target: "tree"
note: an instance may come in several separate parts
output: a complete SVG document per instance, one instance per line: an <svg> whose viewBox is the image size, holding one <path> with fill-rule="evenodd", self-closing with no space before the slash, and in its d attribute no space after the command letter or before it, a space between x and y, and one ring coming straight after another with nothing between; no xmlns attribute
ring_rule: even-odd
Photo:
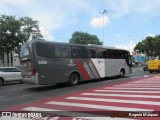
<svg viewBox="0 0 160 120"><path fill-rule="evenodd" d="M1 15L0 18L0 55L2 56L3 62L3 66L4 64L4 55L6 52L7 56L7 65L9 65L9 52L11 56L11 63L13 62L12 57L12 52L13 50L19 53L20 46L20 42L21 44L25 42L30 38L38 38L42 37L42 36L39 29L38 22L39 21L31 20L33 19L28 17L24 17L17 19L16 20L16 16L11 16Z"/></svg>
<svg viewBox="0 0 160 120"><path fill-rule="evenodd" d="M147 37L136 45L134 49L134 50L139 52L142 53L146 54L148 56L155 57L160 56L160 50L159 52L160 48L160 35L158 35L154 37L149 36Z"/></svg>
<svg viewBox="0 0 160 120"><path fill-rule="evenodd" d="M157 35L153 38L156 40L154 44L155 44L155 53L158 54L156 55L160 57L160 35Z"/></svg>
<svg viewBox="0 0 160 120"><path fill-rule="evenodd" d="M4 63L4 54L8 55L7 56L7 64L9 67L9 52L10 54L12 50L14 47L14 43L16 42L15 39L17 34L15 34L19 31L20 25L19 21L15 19L15 16L10 16L2 15L0 18L0 39L1 43L0 45L1 53L3 61L3 65ZM12 54L11 54L11 58L12 58ZM12 59L10 60L12 61Z"/></svg>
<svg viewBox="0 0 160 120"><path fill-rule="evenodd" d="M19 45L25 43L27 40L32 39L39 39L44 37L42 35L39 28L38 21L31 19L33 18L27 17L21 17L19 20L19 21L21 24L20 29L17 35L16 41L17 41L15 45L16 46L14 50L15 52L19 53L20 49L21 46Z"/></svg>
<svg viewBox="0 0 160 120"><path fill-rule="evenodd" d="M79 32L77 31L73 33L72 36L72 37L69 41L69 43L84 44L91 44L102 45L102 43L98 38L96 35L91 35L86 32L87 33L83 32Z"/></svg>
<svg viewBox="0 0 160 120"><path fill-rule="evenodd" d="M22 17L21 19L20 17L21 27L21 31L23 35L23 40L21 41L26 42L26 40L30 39L28 38L34 39L38 39L43 37L40 32L39 28L38 21L31 19L33 18L27 17Z"/></svg>

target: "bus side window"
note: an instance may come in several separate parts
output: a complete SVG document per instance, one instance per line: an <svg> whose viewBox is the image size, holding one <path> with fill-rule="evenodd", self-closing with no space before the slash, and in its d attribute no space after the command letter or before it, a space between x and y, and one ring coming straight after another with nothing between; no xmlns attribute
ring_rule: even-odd
<svg viewBox="0 0 160 120"><path fill-rule="evenodd" d="M128 52L125 52L125 59L129 58L128 57Z"/></svg>
<svg viewBox="0 0 160 120"><path fill-rule="evenodd" d="M118 55L116 50L114 50L110 49L109 51L108 49L108 58L115 59L119 57L119 55Z"/></svg>
<svg viewBox="0 0 160 120"><path fill-rule="evenodd" d="M54 58L55 54L55 49L54 45L45 43L37 43L36 46L36 51L38 56L50 58ZM48 51L49 51L49 52L48 53Z"/></svg>
<svg viewBox="0 0 160 120"><path fill-rule="evenodd" d="M101 54L102 54L103 58L108 58L108 51L107 50L103 50Z"/></svg>
<svg viewBox="0 0 160 120"><path fill-rule="evenodd" d="M122 59L122 52L120 51L116 51L117 57L117 59Z"/></svg>
<svg viewBox="0 0 160 120"><path fill-rule="evenodd" d="M116 49L115 52L115 58L118 59L119 59L119 55Z"/></svg>
<svg viewBox="0 0 160 120"><path fill-rule="evenodd" d="M56 45L55 50L55 57L60 57L65 58L66 57L70 57L70 51L71 51L70 47L62 45Z"/></svg>
<svg viewBox="0 0 160 120"><path fill-rule="evenodd" d="M87 54L88 58L97 58L97 50L95 49L88 49L87 52L88 56Z"/></svg>
<svg viewBox="0 0 160 120"><path fill-rule="evenodd" d="M88 58L88 51L86 47L83 47L82 52L83 50L82 54L83 52L83 56L84 58Z"/></svg>
<svg viewBox="0 0 160 120"><path fill-rule="evenodd" d="M110 50L108 53L108 58L112 58L112 54Z"/></svg>
<svg viewBox="0 0 160 120"><path fill-rule="evenodd" d="M44 49L46 50L46 56L49 58L54 58L55 56L55 46L51 44L48 44L48 46L47 51L45 47ZM49 51L49 52L48 53L48 51Z"/></svg>
<svg viewBox="0 0 160 120"><path fill-rule="evenodd" d="M82 50L84 50L80 47L72 47L72 57L75 58L83 58Z"/></svg>
<svg viewBox="0 0 160 120"><path fill-rule="evenodd" d="M97 58L97 50L91 50L91 57L93 58Z"/></svg>
<svg viewBox="0 0 160 120"><path fill-rule="evenodd" d="M124 52L122 52L124 51L120 52L120 58L123 59L124 59Z"/></svg>
<svg viewBox="0 0 160 120"><path fill-rule="evenodd" d="M112 58L115 59L117 58L117 54L116 50L113 50L112 53Z"/></svg>
<svg viewBox="0 0 160 120"><path fill-rule="evenodd" d="M105 58L105 49L99 49L98 52L99 50L98 58Z"/></svg>

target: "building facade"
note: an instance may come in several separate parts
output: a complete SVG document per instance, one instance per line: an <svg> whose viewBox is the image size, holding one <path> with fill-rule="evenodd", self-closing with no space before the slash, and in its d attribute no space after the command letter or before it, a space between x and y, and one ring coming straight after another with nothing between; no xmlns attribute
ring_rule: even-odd
<svg viewBox="0 0 160 120"><path fill-rule="evenodd" d="M9 63L7 63L7 54L4 55L4 62L3 63L3 58L1 55L0 58L0 67L20 67L19 55L14 53L12 53L13 55L13 64L11 61L11 54L9 54Z"/></svg>

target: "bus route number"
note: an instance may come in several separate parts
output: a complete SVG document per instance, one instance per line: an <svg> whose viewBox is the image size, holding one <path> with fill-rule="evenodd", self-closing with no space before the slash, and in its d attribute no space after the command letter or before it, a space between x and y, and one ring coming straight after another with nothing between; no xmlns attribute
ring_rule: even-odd
<svg viewBox="0 0 160 120"><path fill-rule="evenodd" d="M38 61L38 64L47 64L47 61Z"/></svg>

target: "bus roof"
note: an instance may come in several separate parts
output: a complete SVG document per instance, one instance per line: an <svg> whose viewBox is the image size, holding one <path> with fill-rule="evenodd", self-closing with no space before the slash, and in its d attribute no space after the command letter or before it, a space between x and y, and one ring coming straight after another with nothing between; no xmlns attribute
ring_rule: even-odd
<svg viewBox="0 0 160 120"><path fill-rule="evenodd" d="M87 47L99 48L103 48L116 50L120 50L127 51L127 50L114 47L106 46L101 45L89 44L88 45L84 44L78 44L72 43L58 42L48 41L44 39L37 39L33 40L27 42L32 42L37 43L35 42L48 43L55 44L68 45L80 46Z"/></svg>

